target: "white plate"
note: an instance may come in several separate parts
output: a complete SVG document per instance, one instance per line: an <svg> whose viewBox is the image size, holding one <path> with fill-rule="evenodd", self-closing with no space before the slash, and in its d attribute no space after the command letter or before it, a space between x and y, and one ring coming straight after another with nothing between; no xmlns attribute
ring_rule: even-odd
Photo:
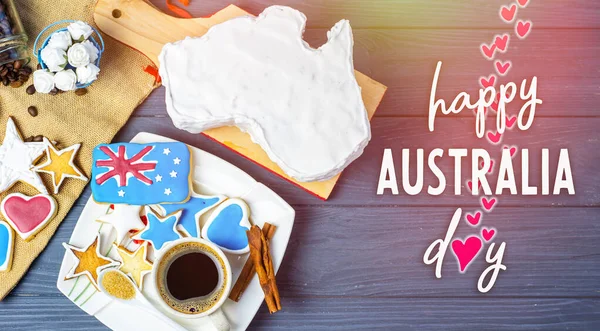
<svg viewBox="0 0 600 331"><path fill-rule="evenodd" d="M231 164L211 154L190 146L194 163L193 178L195 192L202 194L223 194L229 197L238 197L246 201L250 208L252 223L262 226L266 221L277 226L277 230L271 242L271 250L275 271L279 270L286 249L294 222L295 212L284 200L271 190ZM64 280L65 276L72 267L75 262L69 253L64 255L57 284L60 291L83 310L114 330L168 330L164 324L145 312L117 301L113 301L105 295L96 291L85 276L69 280ZM230 322L233 330L245 330L265 299L256 275L238 303L228 300L223 306L223 310ZM85 247L93 241L100 228L100 224L94 220L107 212L107 205L97 204L91 196L81 213L69 243L78 247ZM174 319L189 330L213 330L212 326L206 318L186 321ZM227 254L232 267L233 279L236 280L249 254L237 255ZM148 133L140 133L130 142L137 143L170 142L174 140ZM100 248L105 253L110 247L110 242L114 237L114 233L110 226L102 226L103 241ZM150 274L145 277L144 294L151 302L159 299L151 283ZM111 251L109 255L116 259L115 252Z"/></svg>

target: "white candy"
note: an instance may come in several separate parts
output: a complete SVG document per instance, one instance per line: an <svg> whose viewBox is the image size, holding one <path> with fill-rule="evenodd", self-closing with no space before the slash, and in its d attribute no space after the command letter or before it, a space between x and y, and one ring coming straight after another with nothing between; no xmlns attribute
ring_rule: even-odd
<svg viewBox="0 0 600 331"><path fill-rule="evenodd" d="M216 127L234 125L247 132L288 175L300 181L326 180L337 174L361 154L371 138L368 116L353 71L353 38L349 21L339 21L328 33L328 42L318 49L312 49L302 39L306 18L302 13L289 7L274 6L267 8L258 18L246 17L236 18L212 27L202 38L191 38L165 45L160 56L160 74L166 90L167 110L176 127L195 133Z"/></svg>

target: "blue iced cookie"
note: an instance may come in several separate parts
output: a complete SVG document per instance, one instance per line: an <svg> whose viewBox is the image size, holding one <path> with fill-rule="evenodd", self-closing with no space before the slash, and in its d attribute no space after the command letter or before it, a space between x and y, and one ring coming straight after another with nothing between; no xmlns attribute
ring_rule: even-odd
<svg viewBox="0 0 600 331"><path fill-rule="evenodd" d="M179 220L178 226L188 237L200 237L200 229L199 218L209 210L215 207L226 199L226 197L221 195L219 196L205 196L192 192L190 198L187 202L178 204L164 204L158 205L158 209L165 215L181 210L182 210L182 214Z"/></svg>
<svg viewBox="0 0 600 331"><path fill-rule="evenodd" d="M187 145L179 142L165 143L136 144L130 143L100 144L93 150L92 178L91 185L94 201L101 203L108 203L138 205L169 203L178 203L186 201L189 197L191 189L190 181L191 163L190 151Z"/></svg>
<svg viewBox="0 0 600 331"><path fill-rule="evenodd" d="M249 247L246 232L251 226L249 219L249 209L246 203L239 199L229 199L218 206L213 212L202 229L202 237L212 242L221 248L225 252L236 254L243 254L249 252Z"/></svg>
<svg viewBox="0 0 600 331"><path fill-rule="evenodd" d="M5 271L10 271L12 263L13 254L14 248L14 234L12 229L8 223L0 220L0 272Z"/></svg>
<svg viewBox="0 0 600 331"><path fill-rule="evenodd" d="M159 252L167 244L172 241L182 238L182 235L176 229L178 221L181 216L181 210L163 217L157 215L148 207L146 207L146 215L148 222L145 228L133 237L134 239L143 240L150 242L155 250L155 252Z"/></svg>

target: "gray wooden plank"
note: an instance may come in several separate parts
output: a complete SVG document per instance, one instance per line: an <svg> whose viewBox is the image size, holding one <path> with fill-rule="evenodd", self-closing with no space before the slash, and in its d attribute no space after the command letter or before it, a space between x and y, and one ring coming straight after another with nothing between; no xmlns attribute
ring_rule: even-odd
<svg viewBox="0 0 600 331"><path fill-rule="evenodd" d="M590 299L496 298L487 300L479 298L446 298L442 299L422 298L298 298L282 297L283 310L271 316L263 305L248 330L420 330L524 330L594 330L600 328L600 299ZM109 330L93 317L87 315L69 302L57 297L10 297L0 304L0 329L20 331L38 329L42 324L44 330L80 330L97 331Z"/></svg>
<svg viewBox="0 0 600 331"><path fill-rule="evenodd" d="M314 0L244 0L208 1L192 0L187 10L196 17L210 15L232 3L255 15L271 5L285 5L293 7L305 13L308 18L308 27L330 28L341 19L349 19L354 27L415 28L425 27L432 28L442 28L471 27L475 28L490 27L501 28L507 26L499 17L500 6L511 3L499 0L479 2L475 5L467 0L452 1L440 0L421 1L401 0L374 0L367 2L359 0L330 0L326 1ZM531 1L527 8L517 13L519 18L532 20L538 27L575 27L579 28L599 27L600 7L596 1L572 0L567 3L560 0L545 0L543 1ZM150 0L158 7L166 11L165 0Z"/></svg>
<svg viewBox="0 0 600 331"><path fill-rule="evenodd" d="M444 237L453 212L457 207L385 207L373 208L330 206L308 206L296 207L296 219L291 239L278 278L281 295L285 297L307 296L414 297L481 297L476 288L478 277L487 266L483 252L465 274L460 274L454 257L449 251L443 266L441 280L434 278L434 267L423 265L422 258L428 245L436 239ZM495 242L508 242L504 262L508 270L500 273L495 287L485 297L589 297L600 298L600 247L595 243L600 235L600 208L507 208L500 205L490 214L484 214L482 221L483 226L496 227L498 231ZM64 252L61 242L68 241L81 209L77 205L61 226L44 253L34 263L31 269L12 294L18 296L46 295L57 294L56 277ZM461 221L456 236L462 237L480 232ZM465 212L474 212L477 208L464 208Z"/></svg>
<svg viewBox="0 0 600 331"><path fill-rule="evenodd" d="M421 205L434 203L438 205L451 205L455 204L478 205L477 199L472 197L465 184L471 172L470 158L463 160L463 187L461 196L454 196L454 164L452 158L447 157L447 148L487 148L495 159L500 160L500 148L504 144L530 148L530 183L541 183L541 148L550 148L551 183L553 183L559 148L566 148L570 150L571 166L574 174L576 194L571 196L563 190L561 195L538 196L502 195L502 204L517 205L545 205L594 206L599 204L600 198L597 189L600 185L600 180L592 171L600 161L600 155L588 152L595 149L599 136L600 118L536 118L531 130L507 132L499 147L492 147L486 139L476 139L474 119L444 117L436 119L436 128L434 132L427 131L427 118L377 118L372 121L372 139L364 154L344 171L331 197L327 202L323 202L259 166L222 146L200 135L196 135L174 128L169 118L132 118L114 141L128 141L139 132L148 131L182 141L210 152L234 164L271 188L291 204L312 204L409 205ZM395 154L397 177L401 182L401 148L410 148L413 162L418 148L426 149L425 158L433 148L444 148L446 156L438 164L446 176L447 188L443 195L433 197L425 193L415 196L405 194L400 183L400 195L394 196L388 192L382 196L376 195L377 186L384 148L391 148ZM514 158L514 165L518 187L521 179L520 152ZM429 171L425 162L425 185L437 185L437 179ZM489 118L487 127L495 131L494 118ZM495 183L495 174L490 176L490 181ZM412 163L413 170L417 163Z"/></svg>
<svg viewBox="0 0 600 331"><path fill-rule="evenodd" d="M495 34L511 30L388 30L370 29L355 31L354 61L356 69L388 86L388 90L375 116L427 116L432 82L437 62L443 61L437 96L450 102L462 91L469 92L474 98L478 98L479 77L494 74L498 77L498 84L513 81L519 86L524 78L529 80L534 76L538 76L538 97L545 102L539 108L538 116L598 116L597 103L597 91L600 86L593 68L598 67L599 61L595 54L600 53L600 42L597 30L534 30L526 40L517 40L513 33L506 55L497 53L496 59L513 61L512 67L505 78L501 78L495 71L493 62L484 59L479 50L481 43L491 43ZM136 111L135 116L165 115L164 88L159 88ZM326 41L326 30L308 30L304 38L316 48ZM518 111L523 103L515 101L509 105L508 110ZM471 113L465 112L460 116L471 117Z"/></svg>

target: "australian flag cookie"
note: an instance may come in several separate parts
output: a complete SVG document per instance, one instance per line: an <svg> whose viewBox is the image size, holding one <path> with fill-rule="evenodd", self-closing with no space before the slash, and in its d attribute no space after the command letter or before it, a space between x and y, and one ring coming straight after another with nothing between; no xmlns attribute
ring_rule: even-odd
<svg viewBox="0 0 600 331"><path fill-rule="evenodd" d="M99 145L93 150L93 160L91 185L94 201L102 203L141 205L167 203L179 203L187 201L190 195L191 187L191 157L189 149L185 144L177 142L161 143L139 144L127 143L103 144Z"/></svg>

